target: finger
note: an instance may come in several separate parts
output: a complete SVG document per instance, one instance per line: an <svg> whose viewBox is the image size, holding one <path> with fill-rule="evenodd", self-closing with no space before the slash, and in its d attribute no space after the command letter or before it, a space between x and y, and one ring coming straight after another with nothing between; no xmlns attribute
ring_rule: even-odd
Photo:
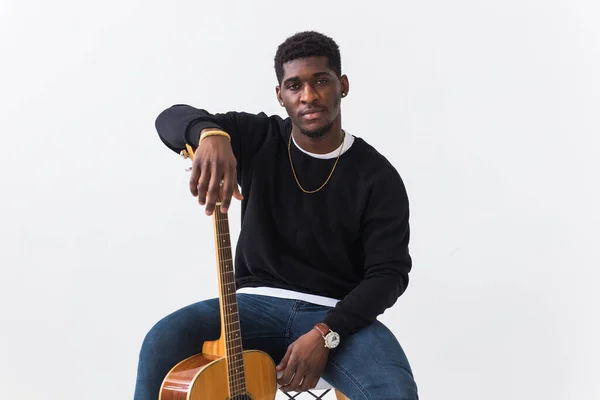
<svg viewBox="0 0 600 400"><path fill-rule="evenodd" d="M292 382L295 375L297 371L296 370L296 361L294 356L290 356L284 368L283 374L278 381L280 385L285 386L289 385Z"/></svg>
<svg viewBox="0 0 600 400"><path fill-rule="evenodd" d="M237 188L237 184L234 189L233 197L240 201L243 200L244 197L243 196L240 192L238 186Z"/></svg>
<svg viewBox="0 0 600 400"><path fill-rule="evenodd" d="M291 354L291 349L289 346L284 356L277 366L276 369L277 371L281 371L286 368Z"/></svg>
<svg viewBox="0 0 600 400"><path fill-rule="evenodd" d="M192 168L189 182L189 186L191 194L195 197L198 196L198 188L201 171L201 164L199 160L195 159L192 164Z"/></svg>
<svg viewBox="0 0 600 400"><path fill-rule="evenodd" d="M321 377L317 376L313 378L310 384L309 389L314 389L317 385Z"/></svg>
<svg viewBox="0 0 600 400"><path fill-rule="evenodd" d="M295 372L295 373L292 380L291 381L285 388L286 391L300 391L300 385L304 379L305 375L305 370L302 368L298 368Z"/></svg>
<svg viewBox="0 0 600 400"><path fill-rule="evenodd" d="M237 180L237 174L238 173L234 174L234 191L233 196L238 200L243 200L243 195L240 193Z"/></svg>
<svg viewBox="0 0 600 400"><path fill-rule="evenodd" d="M303 392L313 388L314 387L313 383L314 379L312 376L304 376L303 380L302 381L299 385L298 391L302 391Z"/></svg>
<svg viewBox="0 0 600 400"><path fill-rule="evenodd" d="M204 205L206 201L206 196L209 184L211 177L211 169L209 164L205 162L202 164L200 176L199 180L197 182L198 201L200 205Z"/></svg>
<svg viewBox="0 0 600 400"><path fill-rule="evenodd" d="M289 364L284 367L283 373L277 381L280 385L284 387L288 385L292 382L293 379L295 374L295 366L291 364L287 363Z"/></svg>
<svg viewBox="0 0 600 400"><path fill-rule="evenodd" d="M231 202L231 198L234 190L235 180L234 178L235 170L230 168L225 173L223 178L224 182L222 194L221 205L221 212L226 213L229 207Z"/></svg>
<svg viewBox="0 0 600 400"><path fill-rule="evenodd" d="M222 174L219 170L217 165L215 162L211 167L211 175L210 182L208 188L206 203L206 215L212 215L215 205L216 201L217 203Z"/></svg>

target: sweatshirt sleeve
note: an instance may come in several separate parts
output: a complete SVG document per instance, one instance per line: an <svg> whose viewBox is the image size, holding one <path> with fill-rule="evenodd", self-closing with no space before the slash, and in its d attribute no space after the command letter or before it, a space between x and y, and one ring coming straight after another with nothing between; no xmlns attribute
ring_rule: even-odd
<svg viewBox="0 0 600 400"><path fill-rule="evenodd" d="M364 279L328 313L324 322L334 331L338 332L342 338L353 333L375 321L380 314L393 305L406 289L409 281L409 273L412 267L412 259L409 253L410 230L409 225L409 202L405 187L397 171L390 166L373 184L369 192L362 224L362 243L364 250Z"/></svg>
<svg viewBox="0 0 600 400"><path fill-rule="evenodd" d="M253 114L244 112L210 113L208 111L183 104L176 104L162 111L155 120L155 126L160 139L167 147L177 153L185 149L187 143L195 149L198 144L201 131L206 128L218 128L228 133L231 137L231 145L239 167L242 167L243 162L255 154L266 139L270 130L270 125L273 119L279 117L268 117L265 113Z"/></svg>

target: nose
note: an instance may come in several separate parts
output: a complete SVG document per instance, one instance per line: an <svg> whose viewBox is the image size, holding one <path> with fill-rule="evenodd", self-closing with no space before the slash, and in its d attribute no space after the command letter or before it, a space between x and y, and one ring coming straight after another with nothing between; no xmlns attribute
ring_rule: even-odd
<svg viewBox="0 0 600 400"><path fill-rule="evenodd" d="M305 84L301 94L301 102L304 104L308 104L312 103L316 101L318 97L317 93L311 85L307 84Z"/></svg>

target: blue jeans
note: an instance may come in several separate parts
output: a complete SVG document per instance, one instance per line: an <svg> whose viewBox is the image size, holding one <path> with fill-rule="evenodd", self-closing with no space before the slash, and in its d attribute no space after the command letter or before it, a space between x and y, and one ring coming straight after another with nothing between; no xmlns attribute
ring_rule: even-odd
<svg viewBox="0 0 600 400"><path fill-rule="evenodd" d="M332 350L322 378L353 400L418 400L417 389L409 363L399 343L387 327L378 321L343 339L338 348ZM141 346L134 400L157 400L162 381L171 368L180 361L201 351L203 342L217 339L220 333L219 304L216 298L189 305L163 318L148 332ZM290 344L311 329L314 324L323 320L329 308L298 300L284 299L251 294L237 294L244 349L259 349L269 354L276 364L281 360Z"/></svg>

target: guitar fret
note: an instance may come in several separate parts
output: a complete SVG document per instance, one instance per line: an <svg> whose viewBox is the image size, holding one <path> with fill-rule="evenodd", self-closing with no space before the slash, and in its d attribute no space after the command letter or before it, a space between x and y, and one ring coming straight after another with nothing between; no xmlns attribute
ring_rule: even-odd
<svg viewBox="0 0 600 400"><path fill-rule="evenodd" d="M228 356L228 361L227 359L228 365L232 366L230 368L230 369L235 367L236 368L241 368L244 364L242 359L241 358L237 361L230 361ZM242 354L240 351L240 355Z"/></svg>
<svg viewBox="0 0 600 400"><path fill-rule="evenodd" d="M229 349L233 349L242 347L241 343L240 345L231 347L229 347Z"/></svg>
<svg viewBox="0 0 600 400"><path fill-rule="evenodd" d="M243 388L243 386L245 390L245 372L243 375L233 374L237 376L235 376L229 379L230 381L230 385L233 387L235 385L236 390L239 390Z"/></svg>
<svg viewBox="0 0 600 400"><path fill-rule="evenodd" d="M238 384L230 384L231 390L231 398L234 399L238 396L240 396L244 395L247 391L247 390L245 382L241 382Z"/></svg>
<svg viewBox="0 0 600 400"><path fill-rule="evenodd" d="M235 365L233 364L229 364L228 371L230 374L230 376L236 375L240 375L241 376L244 372L244 363L242 362L240 363Z"/></svg>
<svg viewBox="0 0 600 400"><path fill-rule="evenodd" d="M231 344L235 342L240 341L240 336L236 336L238 337L226 339L227 344Z"/></svg>
<svg viewBox="0 0 600 400"><path fill-rule="evenodd" d="M240 376L236 376L234 379L230 379L230 385L233 387L235 384L235 390L240 390L244 391L246 390L245 386L246 386L245 378L245 374ZM242 393L237 393L240 394L244 394ZM233 388L232 391L234 390Z"/></svg>
<svg viewBox="0 0 600 400"><path fill-rule="evenodd" d="M231 391L235 393L234 391L242 391L242 393L237 393L239 396L239 394L243 394L246 390L246 379L245 374L241 376L236 376L235 379L229 379L229 384L231 388Z"/></svg>
<svg viewBox="0 0 600 400"><path fill-rule="evenodd" d="M229 337L225 339L226 343L232 343L235 341L239 341L241 338L241 333L239 329L240 328L234 328L232 333L229 333L228 335ZM235 334L235 337L231 337L232 334ZM225 326L230 325L232 324L225 324Z"/></svg>
<svg viewBox="0 0 600 400"><path fill-rule="evenodd" d="M242 374L244 368L244 364L242 361L241 363L233 364L229 364L228 370L230 373L231 374Z"/></svg>
<svg viewBox="0 0 600 400"><path fill-rule="evenodd" d="M229 370L230 369L232 372L236 372L233 370L238 370L242 369L244 365L243 360L241 360L238 362L229 364L230 366Z"/></svg>
<svg viewBox="0 0 600 400"><path fill-rule="evenodd" d="M240 362L229 364L230 366L229 368L231 372L235 372L235 370L238 370L238 372L240 372L239 370L242 369L244 365L244 364L242 360L240 360Z"/></svg>

